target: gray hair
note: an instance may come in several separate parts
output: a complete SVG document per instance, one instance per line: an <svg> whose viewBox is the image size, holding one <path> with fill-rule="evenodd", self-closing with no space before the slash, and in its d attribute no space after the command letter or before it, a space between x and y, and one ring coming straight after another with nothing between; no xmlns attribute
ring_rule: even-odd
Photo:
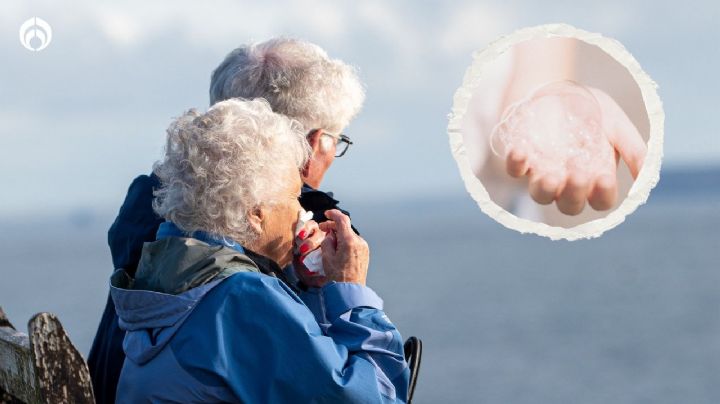
<svg viewBox="0 0 720 404"><path fill-rule="evenodd" d="M365 97L364 90L354 69L340 60L330 59L324 50L315 44L295 39L277 38L268 41L242 46L229 53L224 60L212 73L210 88L210 99L211 105L230 98L265 98L270 104L274 111L298 120L304 127L305 132L314 129L325 129L331 132L338 133L343 130L360 110Z"/></svg>
<svg viewBox="0 0 720 404"><path fill-rule="evenodd" d="M257 206L273 204L287 184L284 180L290 167L301 169L309 159L310 150L304 135L297 122L273 112L264 99L249 100L231 99L214 105L204 114L191 110L174 120L168 128L164 159L154 164L154 171L161 181L161 187L155 192L154 209L158 214L187 232L201 230L228 237L243 244L251 243L257 235L249 223L247 213Z"/></svg>

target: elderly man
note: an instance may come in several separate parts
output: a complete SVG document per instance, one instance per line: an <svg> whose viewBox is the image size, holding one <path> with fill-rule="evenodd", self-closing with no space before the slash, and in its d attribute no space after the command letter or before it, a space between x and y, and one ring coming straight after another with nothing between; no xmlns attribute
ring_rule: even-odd
<svg viewBox="0 0 720 404"><path fill-rule="evenodd" d="M274 39L263 43L243 46L231 52L213 72L210 85L210 104L232 98L265 98L275 112L283 114L298 121L303 127L312 150L310 158L302 170L303 187L300 202L303 207L314 212L316 222L325 221L324 211L337 208L338 202L331 195L318 190L324 176L334 159L344 154L351 142L342 132L359 110L364 100L364 90L353 68L338 60L330 59L322 49L314 44L292 39ZM159 227L163 220L152 211L153 191L161 185L155 173L136 178L130 186L125 200L116 219L108 233L114 268L122 268L132 276L138 266L143 243L154 241ZM118 327L118 320L113 303L109 296L89 357L88 362L98 403L114 403L116 387L125 356L122 349L125 332ZM301 295L321 326L327 327L328 319L321 302L320 290L311 288ZM275 275L289 284L294 284L283 271L276 271Z"/></svg>

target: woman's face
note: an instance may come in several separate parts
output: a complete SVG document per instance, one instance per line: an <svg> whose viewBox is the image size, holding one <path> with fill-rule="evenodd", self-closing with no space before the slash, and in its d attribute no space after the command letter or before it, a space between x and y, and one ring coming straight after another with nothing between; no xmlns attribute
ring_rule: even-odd
<svg viewBox="0 0 720 404"><path fill-rule="evenodd" d="M253 250L275 261L280 267L284 267L291 263L293 255L293 244L295 236L295 229L301 207L298 200L301 192L302 183L299 171L295 168L289 170L285 181L287 185L277 198L275 204L261 206L262 232L255 244Z"/></svg>

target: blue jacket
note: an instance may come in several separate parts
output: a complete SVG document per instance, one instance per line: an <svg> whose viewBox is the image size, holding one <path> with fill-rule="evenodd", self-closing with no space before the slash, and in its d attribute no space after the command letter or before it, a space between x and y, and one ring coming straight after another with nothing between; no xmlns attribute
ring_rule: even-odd
<svg viewBox="0 0 720 404"><path fill-rule="evenodd" d="M382 300L369 288L357 284L331 283L321 289L322 299L329 326L323 331L310 310L292 289L277 278L263 274L243 253L242 247L216 239L161 236L159 241L146 244L135 279L122 270L113 274L111 292L123 330L127 330L123 346L126 357L117 390L117 403L168 402L243 402L256 403L299 402L407 402L409 371L403 356L403 346L400 334L382 311Z"/></svg>
<svg viewBox="0 0 720 404"><path fill-rule="evenodd" d="M123 268L133 277L139 261L143 243L154 241L159 226L164 220L155 214L152 208L153 190L160 186L159 179L153 174L136 177L129 188L125 199L117 217L108 232L108 239L113 261L113 268ZM88 358L88 365L91 375L97 404L114 403L117 384L125 357L122 347L125 332L119 328L115 307L109 295ZM311 210L317 214L328 209L338 208L338 202L330 195L304 186L300 204L307 210ZM321 303L322 296L318 290L309 289L299 294L311 309L320 323L325 328L329 325L324 307Z"/></svg>

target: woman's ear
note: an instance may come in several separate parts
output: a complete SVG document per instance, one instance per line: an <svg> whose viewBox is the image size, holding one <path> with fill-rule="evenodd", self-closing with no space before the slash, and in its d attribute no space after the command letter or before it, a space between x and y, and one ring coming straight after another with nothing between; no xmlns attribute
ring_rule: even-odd
<svg viewBox="0 0 720 404"><path fill-rule="evenodd" d="M261 206L256 206L250 210L248 217L249 218L249 222L254 231L258 234L262 234L263 232L265 221L266 216L265 207Z"/></svg>

